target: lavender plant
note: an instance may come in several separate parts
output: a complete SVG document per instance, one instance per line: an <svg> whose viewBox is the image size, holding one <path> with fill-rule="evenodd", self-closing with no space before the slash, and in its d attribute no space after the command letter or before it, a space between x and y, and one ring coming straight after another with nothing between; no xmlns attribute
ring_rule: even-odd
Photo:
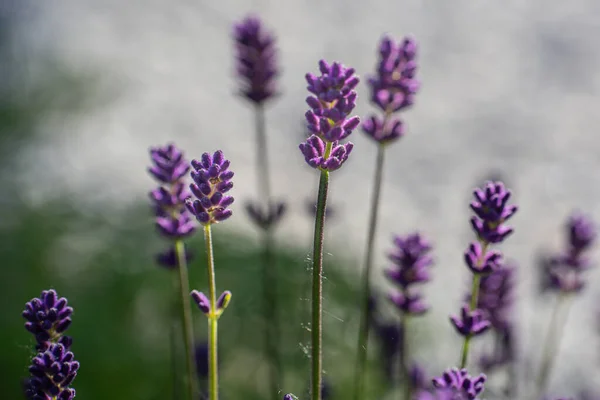
<svg viewBox="0 0 600 400"><path fill-rule="evenodd" d="M187 369L186 379L187 395L190 400L195 399L198 392L193 354L194 344L190 302L188 295L189 291L189 284L187 263L190 259L190 254L186 250L183 239L190 237L195 231L195 226L191 217L185 206L185 201L190 195L186 188L184 178L190 168L182 152L172 144L161 147L150 148L152 166L148 168L148 172L158 181L159 187L149 193L156 217L156 226L159 233L169 241L169 248L157 255L157 262L169 270L178 269L178 284L180 302L179 306Z"/></svg>
<svg viewBox="0 0 600 400"><path fill-rule="evenodd" d="M583 289L586 284L582 274L592 266L587 252L596 240L597 232L594 222L587 216L580 214L572 214L566 224L567 243L564 250L549 259L543 271L547 289L559 293L548 329L544 347L543 347L538 375L536 381L536 398L540 398L544 394L559 346L563 328L566 323L567 314L572 297Z"/></svg>
<svg viewBox="0 0 600 400"><path fill-rule="evenodd" d="M363 285L362 311L358 341L358 353L355 383L356 381L355 398L360 399L363 394L363 384L365 367L367 358L369 329L368 322L368 301L371 296L371 287L373 255L383 174L385 148L404 135L404 124L397 114L413 104L414 96L418 90L419 84L415 77L417 68L416 59L417 46L414 40L409 37L398 43L386 36L381 41L379 47L379 60L376 75L369 79L369 84L371 91L371 102L382 111L383 115L373 115L366 119L362 126L363 132L377 144L377 155L371 203L364 265L362 281Z"/></svg>
<svg viewBox="0 0 600 400"><path fill-rule="evenodd" d="M421 294L415 291L414 286L420 283L428 282L430 278L429 270L434 260L429 254L432 247L418 232L404 236L396 236L393 241L397 249L388 256L394 265L386 271L386 275L393 283L399 287L399 291L391 295L390 299L400 313L401 319L399 330L400 334L399 349L399 365L404 381L405 399L409 400L412 392L410 374L406 358L408 349L407 342L407 327L410 317L424 314L429 307L421 300Z"/></svg>
<svg viewBox="0 0 600 400"><path fill-rule="evenodd" d="M31 400L72 400L76 394L75 389L70 388L79 368L79 362L75 360L74 355L70 350L72 338L63 334L70 325L73 309L69 306L66 298L59 298L56 291L52 290L44 290L39 298L35 298L27 303L22 315L26 319L25 328L35 336L37 354L33 357L29 370L31 375L25 385L25 396Z"/></svg>
<svg viewBox="0 0 600 400"><path fill-rule="evenodd" d="M461 354L460 365L461 370L466 367L470 341L475 336L482 334L490 327L490 323L485 317L482 311L477 308L481 276L494 272L500 268L502 260L502 254L498 251L489 249L492 244L500 243L513 232L513 229L503 224L517 212L517 206L508 204L511 194L504 186L503 182L488 182L483 189L478 188L474 192L475 199L469 204L475 214L471 219L471 225L477 236L477 241L472 242L465 254L465 260L466 264L473 275L470 302L462 306L460 316L452 316L451 321L458 333L464 337L464 341Z"/></svg>
<svg viewBox="0 0 600 400"><path fill-rule="evenodd" d="M198 307L208 317L209 357L209 400L218 400L218 320L231 299L231 292L224 290L217 300L216 289L215 272L211 225L227 220L232 215L232 211L228 208L234 201L234 197L227 195L233 186L232 179L234 175L233 171L229 170L230 161L225 159L222 151L218 150L214 154L204 153L199 160L192 160L191 164L193 169L191 175L193 182L189 187L196 200L186 199L186 206L189 211L203 227L208 262L207 266L209 289L209 297L197 290L192 290L191 295Z"/></svg>
<svg viewBox="0 0 600 400"><path fill-rule="evenodd" d="M310 73L306 75L307 88L311 95L305 99L310 108L305 115L308 123L308 129L314 134L299 146L307 164L313 168L321 170L317 201L317 210L315 222L313 251L312 322L311 326L312 346L311 399L321 400L322 372L322 292L324 227L329 181L329 173L342 167L354 146L350 141L342 145L341 140L346 139L359 124L360 120L357 116L349 117L355 106L357 95L355 88L360 81L353 68L347 68L337 62L330 65L324 59L319 62L320 75L318 77Z"/></svg>
<svg viewBox="0 0 600 400"><path fill-rule="evenodd" d="M276 298L278 289L277 271L273 254L273 230L285 213L285 204L281 202L273 202L270 184L270 175L265 117L265 103L276 95L275 80L278 74L274 36L266 31L260 19L249 16L234 26L237 73L242 86L241 94L254 105L255 120L257 173L260 202L249 202L246 206L246 210L252 222L262 230L263 250L262 280L263 288L263 306L265 317L265 349L270 362L270 393L275 398L282 371L279 346L280 340L279 328L280 324Z"/></svg>

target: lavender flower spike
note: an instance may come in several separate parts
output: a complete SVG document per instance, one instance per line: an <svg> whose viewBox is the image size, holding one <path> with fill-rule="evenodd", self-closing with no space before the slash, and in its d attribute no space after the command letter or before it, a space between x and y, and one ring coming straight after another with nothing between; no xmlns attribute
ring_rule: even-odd
<svg viewBox="0 0 600 400"><path fill-rule="evenodd" d="M476 274L488 274L500 268L502 257L502 253L495 251L487 251L484 255L481 245L477 242L472 242L469 247L469 248L465 253L465 262L471 271Z"/></svg>
<svg viewBox="0 0 600 400"><path fill-rule="evenodd" d="M504 225L504 222L511 218L517 212L517 206L507 204L512 192L507 190L502 182L488 182L484 189L476 189L474 192L475 199L470 204L471 209L475 212L476 216L472 217L471 223L480 238L489 243L498 243L503 241L506 237L512 233L513 229Z"/></svg>
<svg viewBox="0 0 600 400"><path fill-rule="evenodd" d="M275 39L270 33L265 30L261 21L257 17L248 16L239 23L235 25L233 34L235 42L236 58L236 65L237 73L242 83L242 87L241 91L242 95L254 103L259 104L264 102L276 94L275 85L275 79L278 74L276 59Z"/></svg>
<svg viewBox="0 0 600 400"><path fill-rule="evenodd" d="M224 158L222 151L218 150L212 155L208 153L204 153L200 160L193 160L192 163L193 170L191 174L194 183L190 184L190 189L197 199L193 201L189 199L185 202L188 209L196 218L201 224L205 226L223 221L227 219L232 215L232 211L228 208L234 201L233 197L225 194L234 186L231 180L234 175L229 169L230 161Z"/></svg>
<svg viewBox="0 0 600 400"><path fill-rule="evenodd" d="M491 324L489 321L485 320L481 310L470 310L469 305L466 304L462 306L460 319L458 316L451 316L450 319L454 327L455 327L459 334L465 337L469 337L476 336L484 332L490 328Z"/></svg>
<svg viewBox="0 0 600 400"><path fill-rule="evenodd" d="M37 345L37 349L40 351L46 350L52 343L62 343L66 348L70 347L71 341L70 337L63 336L64 333L71 324L71 316L74 310L67 305L67 299L63 297L59 298L55 290L44 290L39 298L35 298L26 303L22 316L26 319L25 328L36 337Z"/></svg>
<svg viewBox="0 0 600 400"><path fill-rule="evenodd" d="M76 376L79 368L79 362L75 361L73 353L69 351L61 343L56 343L51 345L46 351L35 356L29 369L32 376L27 382L26 387L26 395L29 399L36 400L48 400L52 399L63 400L72 400L75 396L75 390L69 387Z"/></svg>
<svg viewBox="0 0 600 400"><path fill-rule="evenodd" d="M432 381L434 386L439 389L445 389L455 394L455 396L449 397L453 399L462 399L475 400L484 390L484 386L486 379L485 375L481 374L477 377L470 377L466 369L460 369L453 368L445 371L441 377L434 378Z"/></svg>

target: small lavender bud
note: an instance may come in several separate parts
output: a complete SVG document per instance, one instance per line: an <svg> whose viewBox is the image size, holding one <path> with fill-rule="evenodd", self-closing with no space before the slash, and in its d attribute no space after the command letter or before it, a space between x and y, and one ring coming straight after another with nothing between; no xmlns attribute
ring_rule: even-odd
<svg viewBox="0 0 600 400"><path fill-rule="evenodd" d="M273 35L265 30L261 21L257 17L248 16L239 23L235 25L233 34L235 42L236 58L236 67L238 76L242 84L241 94L254 103L260 104L275 95L275 79L278 74L276 55L275 42Z"/></svg>
<svg viewBox="0 0 600 400"><path fill-rule="evenodd" d="M194 289L191 293L192 298L196 303L199 308L205 315L209 315L211 310L210 304L209 300L205 294Z"/></svg>
<svg viewBox="0 0 600 400"><path fill-rule="evenodd" d="M186 204L188 209L202 225L208 225L217 223L226 220L232 215L232 211L228 207L234 202L234 198L225 194L233 187L232 177L235 175L229 168L230 162L224 158L222 151L218 150L212 155L208 153L204 153L200 160L193 160L192 163L193 170L191 176L194 182L190 185L190 189L197 200L187 199Z"/></svg>
<svg viewBox="0 0 600 400"><path fill-rule="evenodd" d="M266 230L278 224L285 214L287 207L284 202L277 202L269 203L266 212L263 208L262 205L258 203L248 202L246 205L246 211L252 221L262 229Z"/></svg>
<svg viewBox="0 0 600 400"><path fill-rule="evenodd" d="M466 264L471 271L476 274L489 274L501 267L502 253L495 251L487 251L484 255L481 245L477 242L472 242L469 247L464 256Z"/></svg>
<svg viewBox="0 0 600 400"><path fill-rule="evenodd" d="M74 310L67 305L67 299L63 297L59 298L55 290L44 290L39 298L35 298L26 303L22 316L26 319L25 328L36 337L37 345L37 349L41 351L45 350L50 344L59 342L63 334L71 324L71 316ZM70 337L63 344L70 344Z"/></svg>
<svg viewBox="0 0 600 400"><path fill-rule="evenodd" d="M330 155L326 155L326 142L316 135L312 135L305 142L300 144L299 147L305 158L306 163L313 168L329 171L334 171L340 168L347 159L353 148L353 144L349 142L345 144L340 144L336 141L332 142Z"/></svg>
<svg viewBox="0 0 600 400"><path fill-rule="evenodd" d="M232 294L230 291L224 291L217 300L216 306L217 310L216 312L220 314L224 311L224 310L229 304L231 300Z"/></svg>
<svg viewBox="0 0 600 400"><path fill-rule="evenodd" d="M471 209L475 212L476 216L471 219L472 226L479 238L489 243L498 243L503 241L506 237L512 233L513 229L504 225L504 222L511 218L517 211L517 206L507 204L512 192L507 190L502 182L488 182L483 189L477 188L473 193L475 198L470 205Z"/></svg>
<svg viewBox="0 0 600 400"><path fill-rule="evenodd" d="M434 386L439 389L445 389L456 395L450 398L457 398L461 399L465 398L469 400L475 400L484 390L484 385L486 380L486 376L483 373L476 377L469 376L466 369L460 369L453 368L445 371L444 372L441 377L434 378L432 382Z"/></svg>
<svg viewBox="0 0 600 400"><path fill-rule="evenodd" d="M491 325L489 321L485 320L481 311L477 309L471 311L468 305L466 303L461 309L461 314L460 318L457 316L452 316L449 318L459 334L466 337L469 336L476 336L481 334L488 330Z"/></svg>
<svg viewBox="0 0 600 400"><path fill-rule="evenodd" d="M292 394L288 394L284 395L284 396L283 400L297 400L297 397Z"/></svg>

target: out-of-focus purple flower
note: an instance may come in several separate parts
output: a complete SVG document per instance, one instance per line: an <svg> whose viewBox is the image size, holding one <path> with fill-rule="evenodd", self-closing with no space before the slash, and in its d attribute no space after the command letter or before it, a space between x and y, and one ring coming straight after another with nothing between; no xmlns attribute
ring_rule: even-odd
<svg viewBox="0 0 600 400"><path fill-rule="evenodd" d="M460 399L464 398L469 400L473 400L484 391L484 385L486 380L486 376L483 373L476 377L471 377L466 369L460 369L453 368L447 370L439 377L432 379L433 384L436 388L450 390L454 394L466 397L450 397L453 399Z"/></svg>
<svg viewBox="0 0 600 400"><path fill-rule="evenodd" d="M63 335L64 333L71 324L71 316L74 310L67 303L67 299L63 297L59 298L55 290L42 290L41 296L26 303L22 316L26 319L25 328L36 337L38 351L45 351L52 343L60 343L68 349L71 344L71 338Z"/></svg>
<svg viewBox="0 0 600 400"><path fill-rule="evenodd" d="M500 329L502 330L494 328L495 338L495 343L493 353L482 355L479 360L479 365L484 372L490 372L495 369L507 364L515 361L516 355L516 350L514 328L508 325Z"/></svg>
<svg viewBox="0 0 600 400"><path fill-rule="evenodd" d="M357 93L355 89L359 82L359 78L355 74L354 68L345 68L341 63L335 62L330 65L324 60L319 60L319 67L321 75L317 76L310 73L306 74L307 89L314 95L307 97L306 101L310 108L305 115L308 123L307 127L312 133L329 142L335 142L346 139L361 122L358 116L349 117L356 104Z"/></svg>
<svg viewBox="0 0 600 400"><path fill-rule="evenodd" d="M429 384L425 370L418 364L414 363L411 367L409 371L409 380L411 387L413 391L423 390L428 388Z"/></svg>
<svg viewBox="0 0 600 400"><path fill-rule="evenodd" d="M263 229L269 229L277 224L283 217L286 211L287 207L284 202L273 202L267 205L266 211L262 205L262 204L250 202L246 203L246 211L252 221L259 227Z"/></svg>
<svg viewBox="0 0 600 400"><path fill-rule="evenodd" d="M152 166L148 168L148 172L157 180L162 183L168 185L174 184L181 180L186 175L190 168L187 162L184 158L183 153L172 144L169 144L163 147L150 148L150 153L153 164Z"/></svg>
<svg viewBox="0 0 600 400"><path fill-rule="evenodd" d="M585 281L582 273L592 265L586 253L586 251L594 244L597 233L594 222L590 218L580 214L573 214L569 219L566 226L567 236L567 242L566 249L557 255L543 258L541 265L542 270L543 290L555 290L567 293L573 293L581 291L585 285Z"/></svg>
<svg viewBox="0 0 600 400"><path fill-rule="evenodd" d="M495 251L487 251L484 255L481 245L477 242L472 242L469 247L464 256L466 264L473 273L478 274L489 274L491 273L500 267L502 259L502 253Z"/></svg>
<svg viewBox="0 0 600 400"><path fill-rule="evenodd" d="M67 349L61 343L52 343L45 351L38 354L33 358L29 371L32 377L26 383L26 397L33 400L72 400L75 396L75 390L69 387L76 376L79 368L79 362L75 361L73 353Z"/></svg>
<svg viewBox="0 0 600 400"><path fill-rule="evenodd" d="M389 255L389 259L393 262L393 267L386 269L386 276L395 284L399 286L400 292L391 295L390 298L394 305L405 313L416 315L426 312L428 308L421 299L421 295L410 288L416 284L426 282L430 280L429 269L433 263L433 259L429 254L432 248L429 242L422 237L419 233L414 233L404 236L397 236L394 238L395 250Z"/></svg>
<svg viewBox="0 0 600 400"><path fill-rule="evenodd" d="M420 315L425 313L429 308L427 304L422 301L422 297L420 293L409 293L405 294L401 293L395 293L389 296L391 301L399 310L405 313L412 315Z"/></svg>
<svg viewBox="0 0 600 400"><path fill-rule="evenodd" d="M314 199L307 199L306 202L306 210L308 214L311 218L313 220L316 215L317 209L317 204ZM333 216L334 220L337 213L337 211L336 206L334 206L330 205L328 200L328 204L326 205L325 214L326 219L330 220Z"/></svg>
<svg viewBox="0 0 600 400"><path fill-rule="evenodd" d="M313 168L325 170L330 172L339 169L347 160L353 148L353 143L349 142L341 145L338 141L331 142L331 152L327 155L326 148L327 144L323 139L313 134L306 142L300 144L299 147L305 158L306 163Z"/></svg>
<svg viewBox="0 0 600 400"><path fill-rule="evenodd" d="M209 371L209 350L207 342L203 342L196 345L195 352L196 371L199 379L207 379Z"/></svg>
<svg viewBox="0 0 600 400"><path fill-rule="evenodd" d="M194 182L190 185L190 189L196 198L196 200L187 199L186 204L188 209L202 225L208 225L220 222L227 219L232 215L232 211L228 207L234 202L234 198L225 194L233 187L232 178L235 174L229 169L230 161L225 159L222 151L218 150L214 154L204 153L200 160L193 160L192 163L193 170L191 176Z"/></svg>
<svg viewBox="0 0 600 400"><path fill-rule="evenodd" d="M481 311L477 309L471 311L468 304L464 304L462 308L460 317L458 316L452 316L449 318L459 334L466 337L469 336L476 336L483 333L490 328L491 324L489 321L485 320Z"/></svg>
<svg viewBox="0 0 600 400"><path fill-rule="evenodd" d="M253 16L248 16L239 23L235 24L233 34L235 42L236 58L236 70L242 84L241 94L252 102L260 104L276 94L275 82L278 72L276 56L275 39L273 35L266 31L260 19Z"/></svg>
<svg viewBox="0 0 600 400"><path fill-rule="evenodd" d="M514 288L516 284L516 266L510 265L502 265L491 273L487 275L482 276L480 280L479 293L477 308L481 310L485 316L491 323L494 329L502 331L511 325L511 315L513 312L514 292Z"/></svg>
<svg viewBox="0 0 600 400"><path fill-rule="evenodd" d="M385 376L391 381L394 377L394 369L397 365L397 356L400 350L400 345L403 339L403 333L398 324L396 323L382 323L375 326L378 341L380 348L381 359L383 360L383 364Z"/></svg>
<svg viewBox="0 0 600 400"><path fill-rule="evenodd" d="M167 249L161 252L156 255L156 262L167 269L174 269L178 268L179 262L176 249L172 246ZM185 252L186 266L192 259L193 253L186 247Z"/></svg>
<svg viewBox="0 0 600 400"><path fill-rule="evenodd" d="M382 144L394 141L404 135L404 127L402 121L398 118L392 118L392 114L404 109L413 104L414 96L418 90L419 84L415 77L417 69L416 57L417 45L413 38L407 37L397 44L390 37L386 36L380 41L379 52L380 56L377 71L377 75L370 78L369 83L371 90L371 102L384 112L383 116L371 115L363 124L362 129L370 138Z"/></svg>
<svg viewBox="0 0 600 400"><path fill-rule="evenodd" d="M513 232L513 228L504 225L504 222L511 218L517 211L517 206L507 204L512 192L507 190L502 182L488 182L483 189L477 188L474 192L475 199L471 202L470 206L476 215L471 220L472 226L481 240L490 243L498 243L503 241L507 236Z"/></svg>
<svg viewBox="0 0 600 400"><path fill-rule="evenodd" d="M284 395L284 396L283 400L296 400L296 397L292 394L288 394Z"/></svg>
<svg viewBox="0 0 600 400"><path fill-rule="evenodd" d="M331 398L332 394L332 388L329 382L325 380L322 381L321 390L321 399L323 400L327 400Z"/></svg>

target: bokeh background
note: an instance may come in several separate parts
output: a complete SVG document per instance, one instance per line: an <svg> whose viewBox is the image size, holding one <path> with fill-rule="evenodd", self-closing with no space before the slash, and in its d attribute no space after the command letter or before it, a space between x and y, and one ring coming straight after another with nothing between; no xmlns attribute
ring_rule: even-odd
<svg viewBox="0 0 600 400"><path fill-rule="evenodd" d="M0 5L0 177L2 185L0 216L0 290L3 310L0 314L0 394L17 399L33 346L20 315L25 302L52 286L74 306L73 349L83 366L75 384L81 399L172 399L168 313L172 274L153 265L153 254L161 243L155 234L146 195L154 184L146 173L149 146L175 142L192 158L217 148L223 149L236 173L234 218L216 229L218 286L234 291L234 300L222 322L222 358L224 397L264 398L261 316L257 232L243 212L244 201L257 198L251 109L238 97L233 71L232 23L251 12L260 16L277 36L281 66L280 97L270 105L267 115L275 195L289 203L289 211L278 232L281 303L286 315L286 378L280 390L302 394L306 386L303 374L308 362L302 312L312 223L306 206L316 191L316 175L305 164L296 147L302 137L306 72L315 71L320 57L354 66L364 79L375 69L377 41L385 32L397 37L412 33L420 43L419 72L423 86L412 109L405 113L409 134L388 151L376 260L378 271L385 267L392 234L420 230L435 242L435 280L424 290L434 309L415 324L414 356L434 375L456 362L460 344L446 316L457 311L467 286L468 273L461 256L470 239L468 201L473 187L489 177L503 177L521 209L513 221L516 232L501 248L519 265L517 318L524 366L537 361L552 302L537 293L536 260L541 253L559 248L565 218L573 209L600 216L600 143L598 139L600 88L600 3L594 0L420 1L305 1L107 0L4 0ZM337 399L349 395L357 322L356 291L364 246L375 146L356 132L352 159L333 179L330 198L336 213L327 229L326 322L330 338L325 352L327 375ZM574 301L550 389L559 395L598 389L600 354L597 326L600 292L599 273L591 272L587 290ZM193 287L204 288L203 260L199 257L190 267ZM367 87L361 85L358 114L370 113ZM202 340L206 321L195 312L196 331ZM380 378L373 352L372 382ZM378 273L380 293L390 289ZM201 255L201 237L191 243Z"/></svg>

